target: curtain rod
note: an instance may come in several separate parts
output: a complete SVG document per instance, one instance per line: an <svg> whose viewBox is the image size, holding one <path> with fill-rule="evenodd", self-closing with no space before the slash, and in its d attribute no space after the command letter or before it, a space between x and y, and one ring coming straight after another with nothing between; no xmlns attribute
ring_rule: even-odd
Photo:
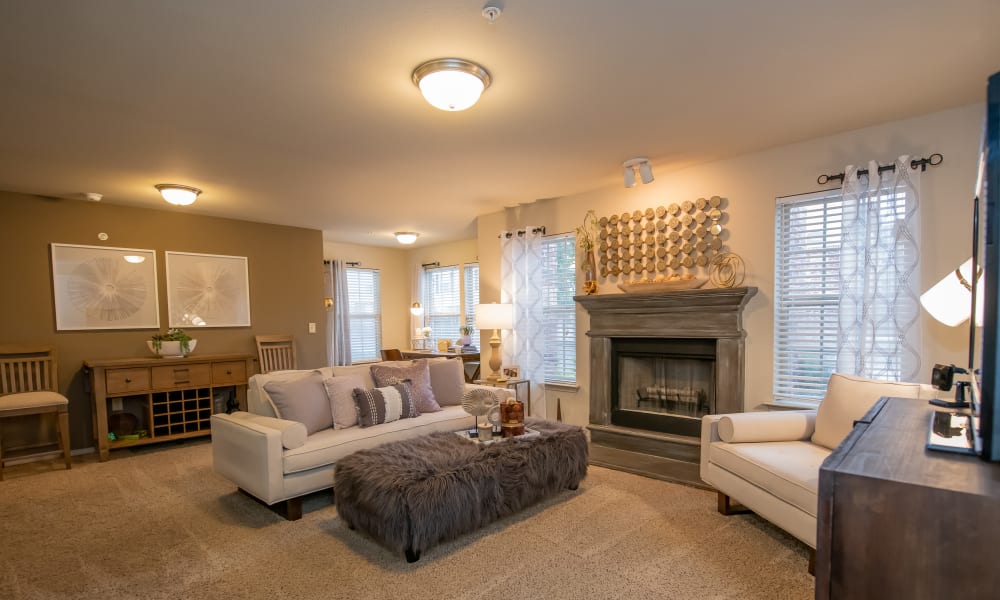
<svg viewBox="0 0 1000 600"><path fill-rule="evenodd" d="M940 165L943 161L943 155L939 153L935 153L926 158L916 159L910 161L910 168L915 169L920 168L922 172L926 170L927 166L935 166ZM822 173L817 179L817 183L823 185L832 180L839 180L843 181L845 175L842 171L841 173L828 175ZM895 164L891 164L878 167L878 174L887 171L895 171ZM858 171L858 177L868 174L868 169L863 169Z"/></svg>
<svg viewBox="0 0 1000 600"><path fill-rule="evenodd" d="M498 235L498 238L504 238L502 237L510 238L515 235L522 236L526 234L526 230L522 229L512 232L505 232ZM545 226L537 227L532 229L532 233L540 233L544 235L546 231Z"/></svg>
<svg viewBox="0 0 1000 600"><path fill-rule="evenodd" d="M433 262L425 263L421 264L421 267L425 269L433 267L440 267L440 262L437 261Z"/></svg>
<svg viewBox="0 0 1000 600"><path fill-rule="evenodd" d="M356 266L360 266L362 262L357 262L347 261L349 262L345 262L345 265L354 267ZM324 259L323 262L324 265L330 265L333 261L328 259Z"/></svg>

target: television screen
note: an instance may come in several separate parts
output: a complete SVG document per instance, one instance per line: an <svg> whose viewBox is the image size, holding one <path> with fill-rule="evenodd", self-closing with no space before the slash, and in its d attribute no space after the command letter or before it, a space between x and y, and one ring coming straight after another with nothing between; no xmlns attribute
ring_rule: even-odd
<svg viewBox="0 0 1000 600"><path fill-rule="evenodd" d="M973 364L979 368L978 406L973 408L977 411L982 457L987 460L1000 461L1000 388L998 356L998 323L1000 319L1000 304L998 294L1000 287L1000 208L997 203L1000 198L1000 72L989 77L987 96L986 123L977 193L983 215L982 221L984 226L980 235L983 242L983 251L980 258L983 271L979 284L983 286L984 316L977 359Z"/></svg>

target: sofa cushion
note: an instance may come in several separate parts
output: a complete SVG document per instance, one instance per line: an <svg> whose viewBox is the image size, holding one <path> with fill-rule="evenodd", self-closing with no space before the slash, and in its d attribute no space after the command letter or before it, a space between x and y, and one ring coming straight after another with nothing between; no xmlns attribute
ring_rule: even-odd
<svg viewBox="0 0 1000 600"><path fill-rule="evenodd" d="M358 364L357 365L335 366L325 368L318 370L328 376L331 371L333 376L356 376L361 378L364 383L364 387L368 389L376 387L376 384L373 378L370 370L371 364Z"/></svg>
<svg viewBox="0 0 1000 600"><path fill-rule="evenodd" d="M310 435L318 431L333 427L333 418L329 400L321 376L315 373L310 373L303 377L287 380L277 380L266 383L264 387L275 407L279 418L302 423Z"/></svg>
<svg viewBox="0 0 1000 600"><path fill-rule="evenodd" d="M430 379L428 362L422 361L385 362L372 364L370 370L375 383L375 387L384 387L408 380L412 386L412 396L420 413L440 411L441 408L435 398Z"/></svg>
<svg viewBox="0 0 1000 600"><path fill-rule="evenodd" d="M447 358L449 359L427 361L431 385L436 402L441 406L451 406L460 405L465 391L465 382L463 364L461 358Z"/></svg>
<svg viewBox="0 0 1000 600"><path fill-rule="evenodd" d="M774 411L772 412L755 412L728 414L719 418L718 427L719 436L724 442L731 443L786 441L808 440L813 433L816 411Z"/></svg>
<svg viewBox="0 0 1000 600"><path fill-rule="evenodd" d="M720 467L761 488L815 517L817 513L818 501L817 497L819 469L823 461L830 454L829 450L806 441L748 443L730 444L723 442L712 442L709 451L709 460Z"/></svg>
<svg viewBox="0 0 1000 600"><path fill-rule="evenodd" d="M353 393L355 388L365 388L364 382L360 376L342 376L340 377L328 377L324 379L324 386L330 401L335 429L343 429L358 425L358 413Z"/></svg>
<svg viewBox="0 0 1000 600"><path fill-rule="evenodd" d="M921 384L911 383L880 381L842 374L834 372L829 380L825 397L820 404L817 413L814 432L811 439L815 443L830 449L836 448L851 431L855 422L859 419L882 397L920 398L923 392Z"/></svg>
<svg viewBox="0 0 1000 600"><path fill-rule="evenodd" d="M370 427L374 425L391 422L401 419L414 418L420 414L416 407L412 394L412 387L408 380L389 386L371 389L359 388L354 389L353 394L354 400L357 406L358 424L362 427Z"/></svg>

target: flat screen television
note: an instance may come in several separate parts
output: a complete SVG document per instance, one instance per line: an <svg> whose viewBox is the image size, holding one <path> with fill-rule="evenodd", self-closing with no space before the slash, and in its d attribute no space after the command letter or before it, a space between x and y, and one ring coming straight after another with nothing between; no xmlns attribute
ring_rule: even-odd
<svg viewBox="0 0 1000 600"><path fill-rule="evenodd" d="M983 325L979 333L979 353L973 340L970 355L978 358L971 364L978 367L978 390L974 377L973 406L974 417L978 417L978 435L982 458L991 461L1000 461L1000 361L998 350L998 328L1000 324L1000 210L1000 72L989 77L987 89L986 124L982 152L980 181L977 186L985 226L981 233L983 240L981 261L984 274L978 283L983 286Z"/></svg>

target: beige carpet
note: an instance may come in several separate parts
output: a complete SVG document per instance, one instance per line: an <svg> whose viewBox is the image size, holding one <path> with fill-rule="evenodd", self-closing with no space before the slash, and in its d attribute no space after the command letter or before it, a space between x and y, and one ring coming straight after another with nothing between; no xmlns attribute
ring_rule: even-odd
<svg viewBox="0 0 1000 600"><path fill-rule="evenodd" d="M343 526L327 494L308 499L304 519L289 523L241 494L212 471L209 442L197 441L114 453L110 462L98 463L91 456L77 461L71 472L49 462L10 467L0 485L0 599L9 600L80 598L107 599L292 598L298 599L401 598L445 600L455 598L553 599L614 598L812 598L813 578L807 574L807 547L753 515L723 517L716 512L714 493L592 466L579 491L564 493L522 514L426 552L418 563L410 564Z"/></svg>

